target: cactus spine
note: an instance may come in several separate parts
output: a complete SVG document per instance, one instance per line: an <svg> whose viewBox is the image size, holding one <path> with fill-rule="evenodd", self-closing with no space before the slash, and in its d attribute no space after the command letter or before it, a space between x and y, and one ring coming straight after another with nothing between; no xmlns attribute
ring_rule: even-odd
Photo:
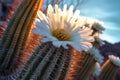
<svg viewBox="0 0 120 80"><path fill-rule="evenodd" d="M28 39L30 32L31 28L32 30L32 25L35 17L36 17L37 12L40 6L41 0L23 0L23 1L11 19L6 30L3 35L3 37L0 43L0 75L2 75L4 73L5 76L11 74L16 71L17 68L20 67L21 63L23 66L22 60L18 59L23 55L24 55L24 51L23 51L25 47L27 39Z"/></svg>
<svg viewBox="0 0 120 80"><path fill-rule="evenodd" d="M42 43L42 45L41 43L39 47L37 47L37 48L31 57L28 61L26 65L21 73L18 77L17 80L30 80L30 79L34 80L38 79L39 80L63 80L65 77L65 75L67 71L70 59L70 57L69 50L65 50L65 49L61 47L62 48L58 48L54 47L51 43Z"/></svg>

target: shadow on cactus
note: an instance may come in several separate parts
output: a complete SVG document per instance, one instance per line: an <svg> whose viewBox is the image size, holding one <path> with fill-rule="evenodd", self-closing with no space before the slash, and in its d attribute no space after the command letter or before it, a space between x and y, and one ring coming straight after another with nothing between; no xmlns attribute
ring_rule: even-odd
<svg viewBox="0 0 120 80"><path fill-rule="evenodd" d="M19 73L19 71L25 63L27 59L22 60L21 57L27 56L26 55L26 53L24 51L27 41L28 38L30 34L30 32L33 27L33 23L34 19L36 16L37 10L39 9L41 2L41 0L23 0L23 1L16 11L12 18L11 19L8 24L8 26L5 32L4 31L3 37L0 43L0 80L14 80L12 79L16 78L16 72Z"/></svg>

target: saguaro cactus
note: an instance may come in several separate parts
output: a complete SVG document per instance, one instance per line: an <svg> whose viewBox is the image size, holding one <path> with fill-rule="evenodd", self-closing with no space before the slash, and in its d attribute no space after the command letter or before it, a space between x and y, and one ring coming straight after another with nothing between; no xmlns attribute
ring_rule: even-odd
<svg viewBox="0 0 120 80"><path fill-rule="evenodd" d="M17 71L19 67L20 67L25 63L21 62L24 60L18 59L22 56L25 55L23 50L24 50L26 43L27 40L29 36L30 32L33 27L33 23L34 19L36 16L37 11L41 5L41 0L23 0L23 1L11 19L6 30L3 35L3 37L0 43L0 78L4 76L10 75Z"/></svg>

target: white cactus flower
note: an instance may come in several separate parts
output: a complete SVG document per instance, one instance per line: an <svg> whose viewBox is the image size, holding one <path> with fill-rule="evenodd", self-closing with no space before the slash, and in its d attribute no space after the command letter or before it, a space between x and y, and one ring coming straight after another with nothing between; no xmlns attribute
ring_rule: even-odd
<svg viewBox="0 0 120 80"><path fill-rule="evenodd" d="M105 26L104 23L97 20L96 19L92 25L92 27L100 33L103 33L101 32L105 30Z"/></svg>
<svg viewBox="0 0 120 80"><path fill-rule="evenodd" d="M93 74L95 76L99 76L102 70L101 71L101 67L99 63L97 61L95 67Z"/></svg>
<svg viewBox="0 0 120 80"><path fill-rule="evenodd" d="M99 43L100 46L104 45L105 43L100 37L96 36L95 39L96 42Z"/></svg>
<svg viewBox="0 0 120 80"><path fill-rule="evenodd" d="M100 64L104 62L103 61L104 58L100 53L98 49L93 47L94 48L89 49L87 53L93 55L93 57L96 61L100 63Z"/></svg>
<svg viewBox="0 0 120 80"><path fill-rule="evenodd" d="M109 55L109 58L112 63L113 61L113 65L114 64L119 67L120 67L120 58L113 55Z"/></svg>
<svg viewBox="0 0 120 80"><path fill-rule="evenodd" d="M105 30L105 26L103 22L98 20L86 17L81 17L83 22L83 24L92 29L94 29L100 33L103 33L101 32Z"/></svg>
<svg viewBox="0 0 120 80"><path fill-rule="evenodd" d="M55 8L54 8L50 5L49 4L47 11L47 15L44 14L40 11L38 11L38 17L35 22L35 24L36 28L33 31L33 33L38 34L45 36L42 41L43 42L47 42L51 41L53 45L59 48L61 46L67 49L69 44L71 46L74 48L79 51L85 50L86 51L90 48L92 47L91 41L92 42L94 41L94 37L92 35L91 37L92 31L91 29L81 29L81 26L80 25L82 24L80 18L79 13L80 15L80 11L78 10L77 9L74 13L73 10L73 6L69 6L71 7L67 10L67 5L64 5L64 9L62 10L57 6L59 5L55 5Z"/></svg>

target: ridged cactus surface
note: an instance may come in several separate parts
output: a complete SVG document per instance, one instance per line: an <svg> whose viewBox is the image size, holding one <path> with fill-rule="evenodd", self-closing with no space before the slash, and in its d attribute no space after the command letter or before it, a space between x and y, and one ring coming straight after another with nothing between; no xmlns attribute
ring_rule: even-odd
<svg viewBox="0 0 120 80"><path fill-rule="evenodd" d="M36 48L34 52L30 58L22 71L18 77L17 80L85 80L93 73L95 66L96 62L94 58L93 59L93 55L85 53L86 52L81 52L81 53L77 51L73 48L69 47L69 49L65 49L61 47L59 48L54 47L52 43L50 42L46 42L48 43L40 43L40 45Z"/></svg>
<svg viewBox="0 0 120 80"><path fill-rule="evenodd" d="M60 49L55 47L50 43L48 42L49 43L44 43L40 44L40 46L36 48L35 52L33 54L29 60L21 73L17 79L18 80L64 80L66 73L67 72L70 60L70 55L71 57L69 50L65 50L65 49L61 47Z"/></svg>
<svg viewBox="0 0 120 80"><path fill-rule="evenodd" d="M71 59L70 65L67 73L66 80L85 80L89 77L92 72L93 74L93 70L95 66L96 61L94 60L93 56L84 52L81 52L81 53L75 50L72 50Z"/></svg>
<svg viewBox="0 0 120 80"><path fill-rule="evenodd" d="M0 77L10 75L12 74L20 67L24 64L21 59L20 57L24 56L24 50L26 43L27 40L30 34L30 32L33 27L33 22L36 16L38 10L40 6L41 0L23 0L23 1L9 22L6 30L3 35L3 37L0 43Z"/></svg>

